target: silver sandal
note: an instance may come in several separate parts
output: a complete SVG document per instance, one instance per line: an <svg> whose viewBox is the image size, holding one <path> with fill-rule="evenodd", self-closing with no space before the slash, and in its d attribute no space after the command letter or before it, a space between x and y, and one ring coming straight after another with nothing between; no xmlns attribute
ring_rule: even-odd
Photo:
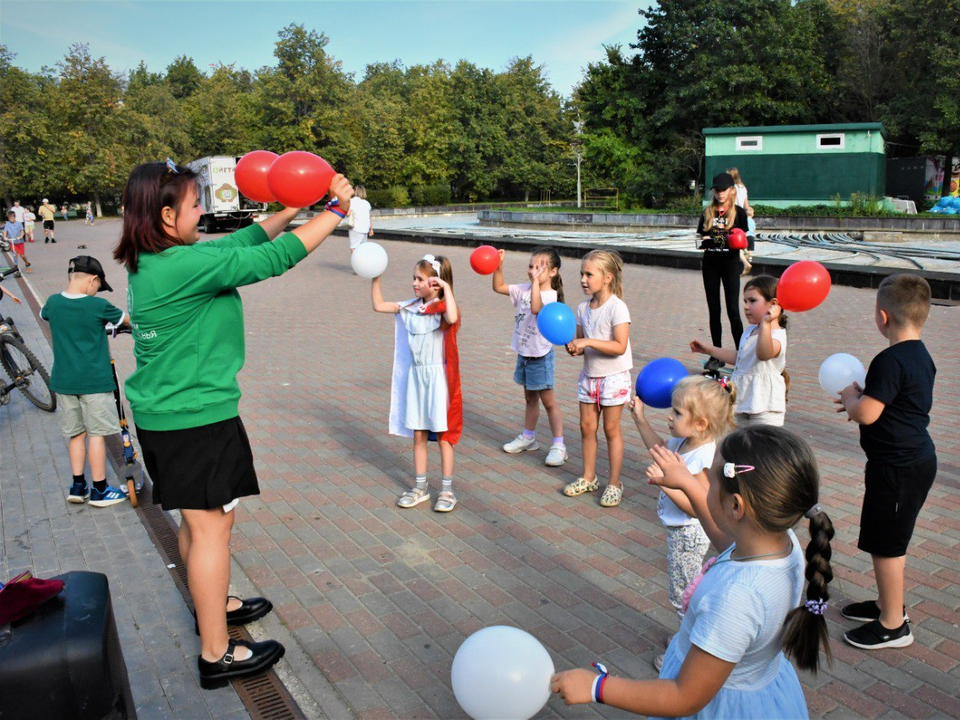
<svg viewBox="0 0 960 720"><path fill-rule="evenodd" d="M457 500L453 492L454 491L442 491L439 495L433 510L437 512L449 512L453 510L457 504Z"/></svg>
<svg viewBox="0 0 960 720"><path fill-rule="evenodd" d="M419 504L430 500L430 494L428 489L413 488L404 492L398 500L397 505L402 508L412 508Z"/></svg>

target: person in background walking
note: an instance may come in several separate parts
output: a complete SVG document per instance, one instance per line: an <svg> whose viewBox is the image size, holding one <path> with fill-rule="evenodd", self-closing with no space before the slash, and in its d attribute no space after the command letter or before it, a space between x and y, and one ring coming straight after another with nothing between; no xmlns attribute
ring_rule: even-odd
<svg viewBox="0 0 960 720"><path fill-rule="evenodd" d="M754 209L749 205L748 191L739 174L738 168L734 167L726 171L733 179L736 192L736 204L741 207L746 211L748 219L754 217ZM752 268L752 255L755 241L753 232L749 229L749 219L748 222L748 249L740 251L740 255L743 266L742 275L748 275Z"/></svg>
<svg viewBox="0 0 960 720"><path fill-rule="evenodd" d="M54 236L54 219L56 214L56 210L55 206L51 205L47 198L43 198L42 203L38 211L42 221L44 232L44 240L45 244L51 242L56 243Z"/></svg>
<svg viewBox="0 0 960 720"><path fill-rule="evenodd" d="M351 212L354 226L348 230L351 253L371 236L373 235L371 216L371 205L366 199L366 191L364 185L358 185L355 189L355 195L351 202Z"/></svg>

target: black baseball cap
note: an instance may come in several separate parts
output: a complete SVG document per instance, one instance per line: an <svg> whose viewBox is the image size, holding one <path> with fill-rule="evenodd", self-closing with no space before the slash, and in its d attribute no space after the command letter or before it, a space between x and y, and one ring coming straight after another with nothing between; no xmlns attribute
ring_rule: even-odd
<svg viewBox="0 0 960 720"><path fill-rule="evenodd" d="M729 173L723 172L714 176L712 185L712 189L722 191L734 187L735 183L733 177Z"/></svg>
<svg viewBox="0 0 960 720"><path fill-rule="evenodd" d="M98 276L101 282L100 292L105 291L113 291L112 287L106 282L104 271L101 264L96 258L89 256L78 256L73 258L69 262L68 273L78 272Z"/></svg>

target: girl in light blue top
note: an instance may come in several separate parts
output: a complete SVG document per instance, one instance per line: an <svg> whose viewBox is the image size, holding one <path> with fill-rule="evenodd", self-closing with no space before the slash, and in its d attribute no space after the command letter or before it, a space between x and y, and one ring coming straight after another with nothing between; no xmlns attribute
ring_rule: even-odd
<svg viewBox="0 0 960 720"><path fill-rule="evenodd" d="M684 594L685 614L681 628L669 645L658 680L638 681L610 676L602 663L594 663L595 671L580 669L555 674L551 687L569 704L601 702L644 715L670 717L807 718L808 712L800 682L787 654L802 668L817 672L820 648L830 655L824 612L829 597L828 584L833 576L829 561L834 528L818 502L819 476L816 461L807 443L797 435L773 426L754 426L738 430L724 439L708 474L709 490L696 481L677 454L660 446L650 451L658 468L647 471L652 483L684 492L714 545L724 551L707 562ZM810 540L805 556L792 529L804 517L809 519ZM808 581L803 599L804 575Z"/></svg>

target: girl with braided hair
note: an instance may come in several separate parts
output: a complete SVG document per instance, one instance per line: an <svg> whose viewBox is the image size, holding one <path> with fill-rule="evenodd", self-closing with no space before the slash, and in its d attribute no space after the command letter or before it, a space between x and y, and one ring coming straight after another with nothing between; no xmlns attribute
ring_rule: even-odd
<svg viewBox="0 0 960 720"><path fill-rule="evenodd" d="M647 472L651 483L684 492L712 543L723 552L709 560L684 594L685 615L680 629L668 648L658 680L638 681L610 676L600 662L593 664L598 672L582 669L558 673L551 686L568 704L600 702L649 716L746 717L808 717L804 694L789 655L798 667L817 672L821 648L830 657L824 613L833 574L830 564L833 525L819 503L819 473L814 455L804 439L778 427L757 425L740 429L723 439L708 475L709 489L704 488L689 472L681 456L661 446L650 450L657 467ZM807 517L811 539L804 553L792 527Z"/></svg>

